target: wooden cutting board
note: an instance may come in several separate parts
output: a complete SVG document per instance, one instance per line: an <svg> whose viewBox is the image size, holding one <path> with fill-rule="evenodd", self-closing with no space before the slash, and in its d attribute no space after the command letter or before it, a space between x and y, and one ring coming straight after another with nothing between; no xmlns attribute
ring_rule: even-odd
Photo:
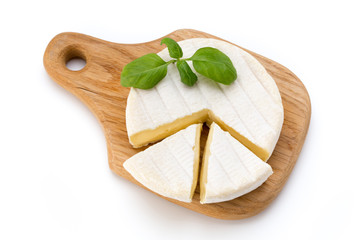
<svg viewBox="0 0 360 240"><path fill-rule="evenodd" d="M141 185L125 171L122 165L125 160L146 148L135 149L129 144L126 130L125 117L126 100L130 89L120 86L120 75L124 66L131 61L145 54L158 52L166 47L160 45L161 38L150 42L135 44L119 44L106 41L78 33L67 33L56 35L47 46L44 56L44 67L53 80L76 96L90 108L99 121L106 136L109 166L117 174L136 184ZM311 112L310 100L307 92L301 81L289 70L280 64L248 50L244 49L255 57L267 70L276 82L281 93L284 109L284 123L280 137L275 149L268 163L272 166L274 173L261 187L239 198L227 202L211 204L200 205L198 191L196 192L192 203L184 203L176 200L165 198L170 201L192 210L212 217L224 219L240 219L252 216L262 211L272 202L282 189L294 166L301 150L308 130ZM195 30L183 29L171 33L165 37L170 37L177 41L191 38L200 37L221 39L209 34ZM76 57L80 57L86 61L85 67L78 71L69 70L65 65L69 60Z"/></svg>

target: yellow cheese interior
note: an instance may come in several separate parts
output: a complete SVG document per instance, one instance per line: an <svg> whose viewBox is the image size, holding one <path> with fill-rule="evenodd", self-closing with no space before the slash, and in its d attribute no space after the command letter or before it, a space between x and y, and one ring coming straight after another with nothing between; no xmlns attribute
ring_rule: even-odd
<svg viewBox="0 0 360 240"><path fill-rule="evenodd" d="M193 175L193 181L191 191L191 200L192 198L194 193L197 185L199 169L200 150L200 139L202 127L202 123L197 126L196 132L196 136L194 149L194 156Z"/></svg>
<svg viewBox="0 0 360 240"><path fill-rule="evenodd" d="M205 186L207 182L208 163L208 160L211 153L210 152L210 146L212 141L213 135L214 127L210 127L210 128L204 151L203 156L201 168L200 179L200 202L203 202L204 199L206 194L206 186Z"/></svg>
<svg viewBox="0 0 360 240"><path fill-rule="evenodd" d="M237 132L232 128L225 124L221 119L216 116L209 109L205 109L190 115L178 119L170 123L162 125L155 129L150 129L139 132L130 136L130 141L134 147L141 147L153 142L155 142L165 138L193 124L206 122L209 127L212 122L216 122L224 131L227 131L235 138L261 159L266 162L270 155L268 151L256 145L249 140L245 137Z"/></svg>
<svg viewBox="0 0 360 240"><path fill-rule="evenodd" d="M266 162L270 155L268 151L264 149L253 143L245 137L239 133L229 126L224 123L221 119L216 116L210 111L209 112L209 119L211 119L220 126L223 130L228 132L236 139L251 151L261 159ZM210 125L207 121L207 125L210 126Z"/></svg>
<svg viewBox="0 0 360 240"><path fill-rule="evenodd" d="M139 132L130 136L130 141L135 148L141 147L153 142L155 142L165 138L193 124L205 122L208 117L208 109L203 110L176 120L170 123L162 125L155 129L150 129Z"/></svg>

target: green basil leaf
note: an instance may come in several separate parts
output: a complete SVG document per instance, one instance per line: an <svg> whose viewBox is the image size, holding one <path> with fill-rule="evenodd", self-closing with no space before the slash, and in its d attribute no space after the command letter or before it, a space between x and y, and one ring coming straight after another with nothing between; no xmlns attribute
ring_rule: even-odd
<svg viewBox="0 0 360 240"><path fill-rule="evenodd" d="M121 76L121 85L125 87L133 87L143 89L149 89L153 87L166 76L168 63L167 63L156 54L150 53L139 58L127 64L123 69Z"/></svg>
<svg viewBox="0 0 360 240"><path fill-rule="evenodd" d="M197 81L197 77L193 72L188 64L185 60L179 60L176 65L179 72L180 73L181 81L185 84L189 86L193 86L196 82Z"/></svg>
<svg viewBox="0 0 360 240"><path fill-rule="evenodd" d="M205 47L197 50L194 55L190 58L193 62L194 69L199 73L215 81L226 85L230 85L237 77L237 73L229 57L217 49L209 47Z"/></svg>
<svg viewBox="0 0 360 240"><path fill-rule="evenodd" d="M170 57L175 58L177 59L182 57L183 55L182 49L181 48L177 42L170 38L164 38L163 40L162 38L161 45L164 44L166 44L167 45Z"/></svg>

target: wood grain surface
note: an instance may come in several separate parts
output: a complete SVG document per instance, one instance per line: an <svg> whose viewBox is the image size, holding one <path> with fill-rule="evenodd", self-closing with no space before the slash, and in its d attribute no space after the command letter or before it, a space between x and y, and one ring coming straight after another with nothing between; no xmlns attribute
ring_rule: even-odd
<svg viewBox="0 0 360 240"><path fill-rule="evenodd" d="M125 160L145 148L134 149L129 143L126 130L125 117L126 100L130 89L120 86L120 75L124 66L131 61L145 54L158 52L166 47L160 45L161 38L150 42L135 44L118 44L102 40L81 34L69 32L56 35L47 46L44 56L44 65L50 77L60 85L75 95L90 108L100 122L106 137L107 145L109 166L118 175L136 184L143 186L125 171L122 165ZM267 70L276 82L281 93L284 109L284 123L278 143L268 163L272 166L274 173L261 187L243 196L228 202L201 205L199 201L198 189L192 203L185 203L171 199L166 199L177 204L195 211L212 217L224 219L240 219L252 216L264 210L277 196L286 182L296 162L303 145L308 129L311 112L310 98L303 84L293 73L283 66L269 59L248 50L244 49L255 57ZM188 29L181 29L163 37L170 37L177 41L191 38L200 37L221 39L206 33ZM67 61L75 57L83 58L86 62L85 67L78 71L69 70L66 66Z"/></svg>

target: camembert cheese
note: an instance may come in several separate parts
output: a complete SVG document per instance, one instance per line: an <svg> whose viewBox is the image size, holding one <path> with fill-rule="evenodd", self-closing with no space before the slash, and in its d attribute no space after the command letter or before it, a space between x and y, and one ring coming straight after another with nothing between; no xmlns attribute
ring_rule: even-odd
<svg viewBox="0 0 360 240"><path fill-rule="evenodd" d="M213 203L231 200L247 193L255 189L265 182L268 177L272 174L272 168L244 146L227 132L223 131L216 123L213 123L210 128L208 137L202 162L200 181L200 203Z"/></svg>
<svg viewBox="0 0 360 240"><path fill-rule="evenodd" d="M151 190L163 196L186 202L191 202L197 183L199 167L200 139L202 124L195 124L184 129L128 159L123 165L126 170L139 182Z"/></svg>
<svg viewBox="0 0 360 240"><path fill-rule="evenodd" d="M214 47L225 53L232 61L237 71L238 78L230 85L219 84L200 75L196 84L192 87L185 86L179 79L179 74L174 64L169 64L167 76L152 89L146 90L131 88L127 101L126 116L126 124L130 143L135 147L140 147L167 137L192 124L206 122L208 125L215 122L253 152L260 158L265 161L269 158L279 137L283 122L283 108L280 94L275 82L260 63L248 53L238 47L223 41L204 38L195 38L178 42L184 53L184 58L189 58L201 47ZM166 61L171 60L167 50L165 49L157 54Z"/></svg>

